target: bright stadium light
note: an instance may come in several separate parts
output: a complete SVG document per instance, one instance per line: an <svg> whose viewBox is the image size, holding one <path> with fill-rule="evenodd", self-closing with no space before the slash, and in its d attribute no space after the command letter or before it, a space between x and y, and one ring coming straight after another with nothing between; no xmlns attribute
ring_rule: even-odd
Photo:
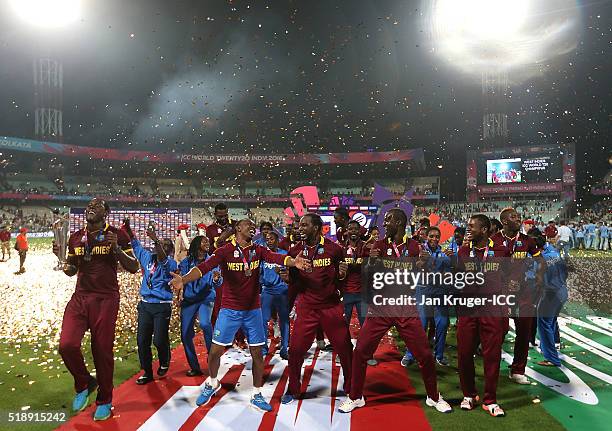
<svg viewBox="0 0 612 431"><path fill-rule="evenodd" d="M81 15L81 0L11 0L11 5L18 16L25 21L37 26L51 28L55 28L63 26L79 19Z"/></svg>
<svg viewBox="0 0 612 431"><path fill-rule="evenodd" d="M532 65L549 60L557 56L571 51L576 47L580 17L575 0L433 0L424 2L429 8L428 18L431 24L434 52L462 70L480 75L483 70L499 70Z"/></svg>
<svg viewBox="0 0 612 431"><path fill-rule="evenodd" d="M492 40L505 39L514 35L525 22L529 4L529 0L466 0L459 1L453 0L440 0L437 5L437 20L439 25L447 29L447 31L463 37L476 38L483 40Z"/></svg>

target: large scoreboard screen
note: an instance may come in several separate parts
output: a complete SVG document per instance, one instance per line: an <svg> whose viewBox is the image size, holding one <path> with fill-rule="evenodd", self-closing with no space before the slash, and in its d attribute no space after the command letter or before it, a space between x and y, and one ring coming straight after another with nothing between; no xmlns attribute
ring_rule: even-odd
<svg viewBox="0 0 612 431"><path fill-rule="evenodd" d="M467 183L468 189L478 189L480 193L518 192L561 191L563 184L570 185L575 184L575 178L573 146L545 145L539 146L511 147L480 151L469 151L467 159Z"/></svg>

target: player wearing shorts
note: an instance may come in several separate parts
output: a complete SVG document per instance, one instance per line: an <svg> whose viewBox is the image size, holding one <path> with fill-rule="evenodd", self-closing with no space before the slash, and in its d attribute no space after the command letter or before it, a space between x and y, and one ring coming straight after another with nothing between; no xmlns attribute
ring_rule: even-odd
<svg viewBox="0 0 612 431"><path fill-rule="evenodd" d="M245 219L237 223L235 237L232 241L217 249L206 262L200 264L182 276L174 274L170 285L177 289L182 289L183 285L197 280L219 265L223 278L222 288L223 292L221 307L214 329L211 349L208 362L209 376L204 383L201 393L196 402L198 406L207 404L221 386L217 378L220 361L226 347L231 346L237 331L242 328L247 338L253 363L253 390L250 405L259 411L271 411L272 407L263 397L261 393L264 366L262 347L267 340L264 333L260 299L259 272L261 263L265 262L305 269L310 267L310 262L300 256L294 258L273 252L266 248L252 243L252 239L255 233L255 226L252 221Z"/></svg>

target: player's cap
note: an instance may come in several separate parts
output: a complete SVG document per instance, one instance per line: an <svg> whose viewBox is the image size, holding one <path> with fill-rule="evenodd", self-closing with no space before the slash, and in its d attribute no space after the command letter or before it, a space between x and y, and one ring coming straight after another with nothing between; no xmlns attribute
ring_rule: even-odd
<svg viewBox="0 0 612 431"><path fill-rule="evenodd" d="M197 229L206 229L206 225L203 223L198 223L196 226Z"/></svg>
<svg viewBox="0 0 612 431"><path fill-rule="evenodd" d="M21 228L20 229L20 233L25 233L29 230L27 228L23 227Z"/></svg>
<svg viewBox="0 0 612 431"><path fill-rule="evenodd" d="M534 220L530 219L528 219L524 221L523 224L529 225L533 225L535 224Z"/></svg>
<svg viewBox="0 0 612 431"><path fill-rule="evenodd" d="M182 224L178 226L178 230L187 230L189 229L189 225L185 224Z"/></svg>

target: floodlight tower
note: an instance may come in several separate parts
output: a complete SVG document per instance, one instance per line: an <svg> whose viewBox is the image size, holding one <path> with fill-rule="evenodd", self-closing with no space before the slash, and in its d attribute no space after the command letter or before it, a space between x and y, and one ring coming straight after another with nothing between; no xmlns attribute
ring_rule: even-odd
<svg viewBox="0 0 612 431"><path fill-rule="evenodd" d="M500 68L490 68L482 72L482 93L483 113L482 128L483 146L487 148L502 147L507 145L508 141L508 116L507 111L509 92L508 75L506 69Z"/></svg>
<svg viewBox="0 0 612 431"><path fill-rule="evenodd" d="M63 141L63 114L62 110L63 96L63 67L61 62L47 54L37 56L33 63L34 123L34 134L36 138L42 140ZM56 34L58 29L77 20L81 15L81 6L82 0L9 0L15 14L38 30L29 33L42 42L38 45L45 49L49 49L48 39L50 35L49 31L53 29Z"/></svg>
<svg viewBox="0 0 612 431"><path fill-rule="evenodd" d="M33 68L34 107L35 135L36 139L51 141L62 142L63 138L63 113L62 109L63 101L63 67L60 61L47 57L34 59Z"/></svg>

